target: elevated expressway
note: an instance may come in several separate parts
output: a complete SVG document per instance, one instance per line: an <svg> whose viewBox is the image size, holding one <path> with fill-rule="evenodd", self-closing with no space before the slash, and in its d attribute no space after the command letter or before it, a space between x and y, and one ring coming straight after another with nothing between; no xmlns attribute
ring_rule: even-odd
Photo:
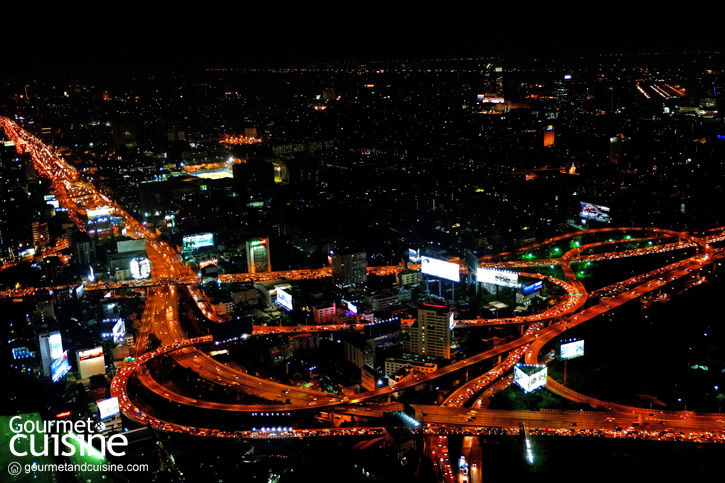
<svg viewBox="0 0 725 483"><path fill-rule="evenodd" d="M82 214L89 210L111 205L117 215L123 217L130 237L146 238L152 276L138 338L136 358L117 373L112 384L112 395L118 397L124 414L140 424L149 424L162 430L209 436L229 437L249 435L254 432L232 432L178 425L143 412L129 397L126 385L134 376L149 390L162 397L184 405L227 411L291 411L335 406L354 413L360 409L351 406L366 401L388 397L407 388L429 383L439 377L459 371L490 358L511 352L506 360L484 376L483 386L497 381L523 355L528 363L538 363L538 354L544 344L568 329L622 304L655 290L725 256L725 252L713 249L710 243L725 239L722 227L698 235L656 228L605 228L565 234L519 250L524 251L554 243L564 239L604 232L643 232L647 235L638 241L669 237L678 239L673 243L629 250L626 256L635 256L660 251L698 246L696 255L662 268L643 284L639 276L622 282L617 287L634 285L633 289L585 308L589 296L572 269L571 263L594 259L601 260L621 256L621 251L583 255L587 251L615 242L598 242L573 248L559 258L503 262L503 258L517 254L513 252L481 258L481 266L503 268L525 267L558 264L563 271L567 281L527 272L525 276L541 278L562 288L568 294L562 302L539 314L499 319L458 320L457 327L515 324L528 327L521 337L437 370L391 386L345 398L333 394L297 388L255 377L217 362L199 347L212 343L209 337L189 338L183 333L178 320L178 289L196 279L174 250L132 217L109 197L97 191L72 168L35 138L6 118L0 118L6 133L15 143L19 152L30 152L38 172L50 179L60 202L72 212ZM278 402L274 404L254 405L230 404L198 400L172 391L153 380L145 367L153 358L169 354L178 364L191 369L207 380L223 385L243 393ZM633 412L637 409L619 407L572 393L553 381L549 381L551 390L575 400L614 410ZM195 287L186 285L206 317L215 322L224 321L211 311ZM465 391L457 391L439 410L452 410L467 403ZM285 428L292 435L337 434L335 430L295 430ZM145 353L148 337L152 333L158 337L162 347ZM294 274L301 278L327 276L325 269ZM276 327L272 330L296 332L320 329L316 327ZM396 267L379 267L381 274L395 273ZM244 276L229 276L229 280L245 280ZM255 327L255 333L264 333L265 329ZM479 378L468 384L481 384ZM324 330L344 329L331 326ZM365 428L365 432L377 429Z"/></svg>

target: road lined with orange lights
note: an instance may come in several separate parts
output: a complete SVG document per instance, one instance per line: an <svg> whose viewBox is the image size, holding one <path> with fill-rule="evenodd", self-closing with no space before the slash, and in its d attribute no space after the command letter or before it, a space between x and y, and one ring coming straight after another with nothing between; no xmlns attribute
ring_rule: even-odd
<svg viewBox="0 0 725 483"><path fill-rule="evenodd" d="M560 265L568 282L530 272L521 274L556 284L568 293L563 302L539 314L511 318L463 320L456 321L459 327L510 324L532 324L520 338L451 364L428 374L417 375L405 381L349 398L323 392L302 389L255 377L220 363L198 347L212 343L211 336L189 339L179 326L177 285L196 278L174 250L105 195L95 190L90 182L81 179L76 171L36 139L7 118L0 118L8 137L14 141L19 152L29 152L39 173L50 179L60 203L75 214L109 206L116 215L124 219L129 236L147 239L147 251L152 268L152 278L162 284L149 289L139 334L135 361L129 362L114 377L111 389L112 395L118 397L124 414L132 420L166 431L218 437L279 437L373 433L381 428L357 428L313 430L282 428L232 432L179 425L145 413L130 400L126 389L130 380L135 377L149 390L168 400L195 407L233 411L289 411L337 406L348 407L372 399L385 398L411 387L428 384L438 378L467 368L490 358L512 351L506 361L452 395L447 404L430 410L446 421L456 414L450 412L470 401L478 392L505 375L516 360L525 355L526 363L537 363L539 352L544 344L568 329L620 305L650 292L724 257L725 251L713 249L710 244L725 239L721 228L701 237L678 231L654 228L602 228L562 235L517 251L483 257L481 266L492 266L488 259L501 258L569 238L603 232L623 232L644 231L678 239L677 243L599 254L581 255L585 251L622 241L598 242L575 247L556 259L544 259L548 263ZM572 264L588 257L599 260L621 256L634 256L696 246L700 253L662 268L658 277L584 309L589 296L572 268ZM255 405L227 404L199 400L173 392L153 379L145 366L153 359L167 355L211 382L248 394L279 402L289 400L288 404ZM222 322L196 287L190 287L192 296L206 317L216 322ZM329 268L323 269L285 272L289 277L316 278L329 275ZM551 387L573 399L616 409L611 405L565 391L553 382ZM398 272L401 267L378 267L372 272L387 275ZM151 333L158 338L162 346L146 352ZM256 333L301 329L276 327L263 329L255 328ZM621 283L623 287L639 283L641 278L634 277ZM555 418L543 416L543 424L558 424ZM636 408L620 407L616 410L634 413ZM243 281L242 274L236 279L231 276L221 281ZM492 265L503 269L507 261ZM260 276L280 276L279 272ZM640 241L656 239L651 237L635 240ZM704 427L713 422L705 419Z"/></svg>

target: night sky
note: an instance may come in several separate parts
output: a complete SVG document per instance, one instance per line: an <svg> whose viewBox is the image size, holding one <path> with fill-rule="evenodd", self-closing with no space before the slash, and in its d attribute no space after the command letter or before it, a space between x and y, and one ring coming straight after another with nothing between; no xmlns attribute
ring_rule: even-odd
<svg viewBox="0 0 725 483"><path fill-rule="evenodd" d="M386 4L362 3L311 7L294 12L284 8L200 10L201 4L192 4L192 8L174 6L161 13L119 8L109 12L91 11L91 17L79 18L79 14L60 11L35 22L9 22L2 28L6 39L11 38L34 56L22 64L21 69L47 71L122 71L130 69L162 69L192 67L231 67L337 61L507 56L583 55L598 52L641 52L687 50L719 50L721 42L716 31L699 21L687 22L675 13L665 12L640 16L609 3L598 11L591 10L591 4L577 11L564 9L561 5L540 3L535 11L484 3L478 9L455 7L456 2L447 2L448 10L424 10L421 4L415 8L391 10Z"/></svg>

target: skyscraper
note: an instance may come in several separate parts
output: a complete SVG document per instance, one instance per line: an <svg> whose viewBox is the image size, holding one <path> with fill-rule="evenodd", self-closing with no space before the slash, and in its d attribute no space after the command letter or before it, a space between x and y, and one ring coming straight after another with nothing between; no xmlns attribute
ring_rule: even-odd
<svg viewBox="0 0 725 483"><path fill-rule="evenodd" d="M271 262L268 238L258 238L246 242L246 249L248 273L262 273L271 271Z"/></svg>
<svg viewBox="0 0 725 483"><path fill-rule="evenodd" d="M365 285L367 281L367 259L365 251L333 251L331 259L333 284L340 287L348 287Z"/></svg>
<svg viewBox="0 0 725 483"><path fill-rule="evenodd" d="M50 238L48 224L44 222L36 222L38 221L32 223L32 227L33 243L36 249L50 244Z"/></svg>
<svg viewBox="0 0 725 483"><path fill-rule="evenodd" d="M58 330L53 332L40 334L38 343L41 355L41 359L43 368L43 372L46 377L51 377L51 364L63 356L62 336Z"/></svg>
<svg viewBox="0 0 725 483"><path fill-rule="evenodd" d="M405 352L424 358L437 358L450 359L450 337L453 314L448 306L435 304L421 304L418 310L416 322L409 329L409 340L404 342L403 348Z"/></svg>

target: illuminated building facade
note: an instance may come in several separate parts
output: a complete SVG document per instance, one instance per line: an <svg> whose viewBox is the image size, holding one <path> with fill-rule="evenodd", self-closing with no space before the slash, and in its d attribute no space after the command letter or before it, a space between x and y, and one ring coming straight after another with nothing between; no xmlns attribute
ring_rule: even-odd
<svg viewBox="0 0 725 483"><path fill-rule="evenodd" d="M418 309L417 320L409 329L409 340L404 342L403 348L405 352L425 358L437 358L450 359L450 342L451 328L453 321L453 314L448 307L444 305L422 304Z"/></svg>
<svg viewBox="0 0 725 483"><path fill-rule="evenodd" d="M340 287L349 287L365 285L367 281L367 257L365 251L352 251L340 252L336 251L332 253L331 259L333 284Z"/></svg>
<svg viewBox="0 0 725 483"><path fill-rule="evenodd" d="M271 262L268 238L258 238L246 242L247 268L248 273L263 273L271 271Z"/></svg>

